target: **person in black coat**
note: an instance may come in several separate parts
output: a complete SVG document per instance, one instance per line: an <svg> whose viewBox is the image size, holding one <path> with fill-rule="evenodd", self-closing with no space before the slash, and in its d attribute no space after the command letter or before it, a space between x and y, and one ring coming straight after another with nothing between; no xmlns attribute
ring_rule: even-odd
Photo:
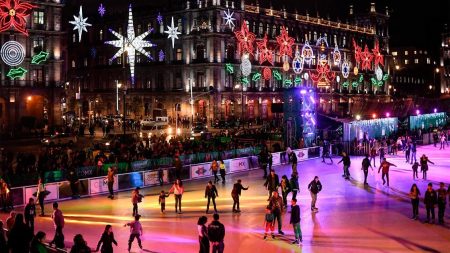
<svg viewBox="0 0 450 253"><path fill-rule="evenodd" d="M362 169L364 173L364 182L365 186L367 184L367 180L368 172L369 167L372 168L372 172L373 170L373 169L371 165L371 163L369 159L369 155L367 153L365 157L362 161L362 166L361 170Z"/></svg>
<svg viewBox="0 0 450 253"><path fill-rule="evenodd" d="M291 210L290 223L291 225L292 223L295 236L295 241L292 242L292 244L301 244L302 242L302 234L300 224L300 219L301 221L300 214L300 209L298 205L297 206L297 201L295 198L291 200Z"/></svg>
<svg viewBox="0 0 450 253"><path fill-rule="evenodd" d="M318 176L315 176L314 180L313 180L309 183L308 188L310 192L312 200L311 203L311 211L315 212L319 211L318 210L315 205L317 200L317 194L322 190L322 186L320 181L319 180Z"/></svg>
<svg viewBox="0 0 450 253"><path fill-rule="evenodd" d="M271 170L269 175L266 179L264 186L268 188L267 189L269 193L269 200L272 195L272 194L274 191L278 191L279 183L279 178L277 174L276 175L274 170Z"/></svg>
<svg viewBox="0 0 450 253"><path fill-rule="evenodd" d="M429 223L430 221L430 213L432 218L431 224L435 222L435 206L437 202L437 195L435 191L432 187L432 183L429 183L427 189L425 193L424 199L424 203L426 208L427 214L427 221L425 222Z"/></svg>
<svg viewBox="0 0 450 253"><path fill-rule="evenodd" d="M269 157L268 153L265 148L263 148L260 153L258 157L258 161L262 170L264 171L264 175L263 178L267 178L267 166L269 161Z"/></svg>
<svg viewBox="0 0 450 253"><path fill-rule="evenodd" d="M8 243L8 246L10 250L10 253L22 253L29 252L30 246L31 241L33 237L33 233L32 233L30 228L24 223L23 219L23 215L19 213L16 216L14 224L10 231Z"/></svg>
<svg viewBox="0 0 450 253"><path fill-rule="evenodd" d="M111 225L106 225L105 229L97 245L96 251L98 252L101 245L101 253L113 253L113 248L112 246L113 242L116 246L118 245L114 237L114 236Z"/></svg>
<svg viewBox="0 0 450 253"><path fill-rule="evenodd" d="M219 216L217 213L213 215L213 222L209 223L207 231L208 231L208 236L210 243L211 241L212 251L214 253L223 253L225 245L224 244L225 230L225 226L221 223L219 221Z"/></svg>
<svg viewBox="0 0 450 253"><path fill-rule="evenodd" d="M338 164L342 162L343 162L343 169L344 173L343 176L345 179L349 179L350 176L349 169L351 162L350 163L350 158L346 152L343 152L342 154L342 158L338 163Z"/></svg>
<svg viewBox="0 0 450 253"><path fill-rule="evenodd" d="M8 253L8 247L6 237L6 233L3 227L3 222L4 221L0 220L0 253Z"/></svg>
<svg viewBox="0 0 450 253"><path fill-rule="evenodd" d="M233 185L233 189L231 193L231 195L233 199L233 213L241 212L240 211L239 203L239 199L242 190L248 190L249 187L246 188L242 186L241 182L241 178L236 181L238 182Z"/></svg>
<svg viewBox="0 0 450 253"><path fill-rule="evenodd" d="M24 216L26 225L30 228L32 233L34 234L34 220L36 216L36 207L33 198L29 198L29 201L24 210Z"/></svg>
<svg viewBox="0 0 450 253"><path fill-rule="evenodd" d="M218 195L217 188L212 183L212 181L209 181L205 189L205 198L207 198L208 199L206 212L208 215L209 211L209 207L211 199L212 199L214 210L216 214L217 212L216 204L215 202L215 198L219 196Z"/></svg>

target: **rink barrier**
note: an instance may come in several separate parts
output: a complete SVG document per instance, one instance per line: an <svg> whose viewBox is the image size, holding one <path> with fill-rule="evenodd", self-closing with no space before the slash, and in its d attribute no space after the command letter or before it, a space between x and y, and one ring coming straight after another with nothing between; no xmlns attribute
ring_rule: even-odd
<svg viewBox="0 0 450 253"><path fill-rule="evenodd" d="M158 170L148 170L131 172L116 174L113 187L115 192L128 191L138 187L145 188L160 185L160 177L165 185L169 184L175 180L175 168L161 168ZM79 179L78 190L80 197L86 197L100 195L108 193L107 182L105 176L98 177ZM226 174L230 174L259 169L258 158L257 156L244 157L224 160L226 168ZM183 181L188 181L213 177L211 170L211 162L187 165L182 167L180 176ZM70 199L73 197L68 180L59 182L46 184L46 188L50 193L45 200L46 203ZM24 206L29 198L37 199L33 195L37 190L37 185L17 187L11 189L11 194L14 207ZM297 154L298 162L321 157L321 147L311 147L313 148L298 149L292 150ZM287 152L272 153L272 165L275 166L289 163Z"/></svg>

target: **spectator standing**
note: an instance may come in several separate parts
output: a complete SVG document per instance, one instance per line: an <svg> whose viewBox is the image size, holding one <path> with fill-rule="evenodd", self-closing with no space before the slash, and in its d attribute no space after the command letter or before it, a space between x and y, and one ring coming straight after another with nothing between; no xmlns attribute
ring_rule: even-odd
<svg viewBox="0 0 450 253"><path fill-rule="evenodd" d="M24 216L26 225L30 228L33 234L34 234L34 220L36 216L36 209L35 205L34 200L33 198L29 198L29 201L24 210Z"/></svg>
<svg viewBox="0 0 450 253"><path fill-rule="evenodd" d="M114 180L115 170L111 167L109 167L108 170L106 179L108 188L109 194L108 198L113 199L114 199L114 189L113 191L114 182L115 178Z"/></svg>
<svg viewBox="0 0 450 253"><path fill-rule="evenodd" d="M8 231L12 231L11 230L15 223L15 220L17 213L13 211L11 211L9 216L6 220L6 228Z"/></svg>
<svg viewBox="0 0 450 253"><path fill-rule="evenodd" d="M311 211L314 212L318 212L318 208L316 208L317 195L322 189L322 185L320 181L318 176L314 176L316 177L309 183L308 188L310 192L311 198Z"/></svg>
<svg viewBox="0 0 450 253"><path fill-rule="evenodd" d="M244 190L248 190L249 187L246 188L242 186L242 182L240 178L236 181L238 182L233 185L233 189L232 190L231 195L233 199L233 213L237 213L241 212L240 207L240 199L241 191Z"/></svg>
<svg viewBox="0 0 450 253"><path fill-rule="evenodd" d="M198 221L197 226L199 238L199 253L209 253L210 251L210 247L209 243L208 232L207 228L205 224L207 223L207 217L205 216L201 216Z"/></svg>
<svg viewBox="0 0 450 253"><path fill-rule="evenodd" d="M428 185L427 189L425 193L424 200L425 208L426 206L427 218L426 223L430 223L430 215L432 219L431 223L434 223L435 221L435 206L437 202L437 195L435 191L432 187L432 183L428 183Z"/></svg>
<svg viewBox="0 0 450 253"><path fill-rule="evenodd" d="M65 247L63 229L65 224L64 217L62 212L59 208L58 202L54 202L53 205L53 210L52 219L54 224L55 230L55 234L53 239L50 243L50 245L55 244L55 246L59 248L63 248Z"/></svg>
<svg viewBox="0 0 450 253"><path fill-rule="evenodd" d="M136 215L134 221L126 224L124 225L125 227L128 226L130 227L130 235L128 243L128 250L130 253L131 247L131 246L135 238L137 239L140 250L142 247L140 236L142 236L143 232L142 226L140 222L139 221L141 216L140 215Z"/></svg>
<svg viewBox="0 0 450 253"><path fill-rule="evenodd" d="M263 147L258 157L258 161L262 170L263 170L264 174L263 179L267 178L267 174L268 156L268 152L267 152L265 147Z"/></svg>
<svg viewBox="0 0 450 253"><path fill-rule="evenodd" d="M291 209L290 224L292 224L294 233L295 235L295 240L291 243L293 244L297 244L301 245L302 243L302 234L300 224L300 219L301 221L300 214L300 209L298 205L297 206L297 201L295 198L291 200Z"/></svg>
<svg viewBox="0 0 450 253"><path fill-rule="evenodd" d="M36 233L36 234L32 240L31 242L30 253L46 253L48 252L44 244L45 243L46 235L44 232L40 231Z"/></svg>
<svg viewBox="0 0 450 253"><path fill-rule="evenodd" d="M39 204L41 211L40 217L45 215L44 207L44 203L46 195L46 192L45 185L42 178L39 178L38 182L37 191L37 196Z"/></svg>
<svg viewBox="0 0 450 253"><path fill-rule="evenodd" d="M0 253L8 253L8 249L7 238L6 233L4 229L4 225L2 220L0 220Z"/></svg>
<svg viewBox="0 0 450 253"><path fill-rule="evenodd" d="M223 253L225 245L224 244L225 230L225 226L221 223L219 221L219 216L216 212L213 216L213 220L208 226L208 236L210 243L211 241L212 249L212 253Z"/></svg>
<svg viewBox="0 0 450 253"><path fill-rule="evenodd" d="M411 219L413 219L417 220L419 215L419 200L420 192L416 184L413 184L410 190L410 193L409 193L411 201L413 211L413 215Z"/></svg>
<svg viewBox="0 0 450 253"><path fill-rule="evenodd" d="M19 213L19 214L16 215L15 219L14 224L10 231L9 230L8 246L10 250L10 253L24 253L29 252L30 248L30 243L33 237L33 235L30 229L25 224L23 219L23 215Z"/></svg>
<svg viewBox="0 0 450 253"><path fill-rule="evenodd" d="M447 191L443 182L440 182L440 187L437 191L438 196L437 200L438 206L438 220L440 224L444 224L444 218L446 205L447 195Z"/></svg>
<svg viewBox="0 0 450 253"><path fill-rule="evenodd" d="M118 245L116 240L115 240L113 231L112 230L112 226L110 225L106 225L105 229L97 245L96 251L98 252L100 248L101 249L100 253L113 253L113 248L112 244Z"/></svg>
<svg viewBox="0 0 450 253"><path fill-rule="evenodd" d="M173 162L173 165L175 169L175 173L176 179L181 179L182 167L182 162L179 157L180 156L176 155Z"/></svg>
<svg viewBox="0 0 450 253"><path fill-rule="evenodd" d="M210 213L209 212L210 201L212 200L213 205L214 209L214 212L217 213L215 198L219 196L218 195L217 189L213 183L211 182L213 181L209 181L205 189L205 198L207 198L207 203L206 214Z"/></svg>

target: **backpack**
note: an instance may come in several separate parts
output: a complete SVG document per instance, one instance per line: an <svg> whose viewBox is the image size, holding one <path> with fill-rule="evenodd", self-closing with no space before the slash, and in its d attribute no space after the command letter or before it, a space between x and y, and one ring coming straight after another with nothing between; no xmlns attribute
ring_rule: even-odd
<svg viewBox="0 0 450 253"><path fill-rule="evenodd" d="M274 218L274 216L271 212L270 214L266 214L265 216L266 222L273 222Z"/></svg>

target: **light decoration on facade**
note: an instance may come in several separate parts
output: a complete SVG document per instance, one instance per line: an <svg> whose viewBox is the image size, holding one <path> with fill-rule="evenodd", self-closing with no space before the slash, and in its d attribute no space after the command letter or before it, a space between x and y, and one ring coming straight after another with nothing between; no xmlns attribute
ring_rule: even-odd
<svg viewBox="0 0 450 253"><path fill-rule="evenodd" d="M373 49L372 50L374 60L374 64L377 68L379 65L384 66L384 56L381 54L379 46L379 42L377 41L376 41Z"/></svg>
<svg viewBox="0 0 450 253"><path fill-rule="evenodd" d="M350 63L348 61L344 61L341 67L342 76L346 79L349 77L350 73Z"/></svg>
<svg viewBox="0 0 450 253"><path fill-rule="evenodd" d="M241 53L244 54L253 54L253 44L255 40L255 34L249 31L245 20L244 19L241 26L241 30L239 31L234 32L239 44L239 48Z"/></svg>
<svg viewBox="0 0 450 253"><path fill-rule="evenodd" d="M282 80L282 76L280 72L277 70L273 70L273 74L274 78L278 81L281 81Z"/></svg>
<svg viewBox="0 0 450 253"><path fill-rule="evenodd" d="M130 4L129 9L128 23L127 30L127 38L111 29L110 28L110 32L119 40L107 41L105 43L113 46L119 48L115 55L109 60L112 61L121 55L126 51L130 68L131 82L133 86L135 82L134 74L135 70L136 51L137 51L152 60L152 58L149 52L145 51L144 47L152 47L156 46L149 41L143 39L151 33L152 29L136 37L135 34L134 27L132 10L132 6Z"/></svg>
<svg viewBox="0 0 450 253"><path fill-rule="evenodd" d="M308 79L309 81L309 74L308 73L304 73L303 75L303 79L307 81Z"/></svg>
<svg viewBox="0 0 450 253"><path fill-rule="evenodd" d="M20 0L2 0L0 3L0 32L3 32L12 28L21 33L28 36L28 32L26 28L26 19L31 13L33 8L37 7L27 2L23 2Z"/></svg>
<svg viewBox="0 0 450 253"><path fill-rule="evenodd" d="M252 80L253 81L255 82L260 80L261 78L261 74L259 73L255 73L254 75L253 73Z"/></svg>
<svg viewBox="0 0 450 253"><path fill-rule="evenodd" d="M270 68L268 67L264 67L263 70L263 76L265 80L269 80L271 78L272 74L272 72Z"/></svg>
<svg viewBox="0 0 450 253"><path fill-rule="evenodd" d="M356 88L363 83L364 79L363 75L360 75L358 79L352 82L352 87Z"/></svg>
<svg viewBox="0 0 450 253"><path fill-rule="evenodd" d="M282 65L283 69L284 73L285 72L289 71L290 67L289 61L285 59L283 63L283 67Z"/></svg>
<svg viewBox="0 0 450 253"><path fill-rule="evenodd" d="M34 64L41 64L41 63L46 61L48 59L49 53L44 51L40 51L42 52L38 52L40 53L35 55L32 57L32 59L31 63Z"/></svg>
<svg viewBox="0 0 450 253"><path fill-rule="evenodd" d="M301 77L297 77L294 79L294 83L296 86L300 86L302 82L302 78Z"/></svg>
<svg viewBox="0 0 450 253"><path fill-rule="evenodd" d="M364 70L371 70L371 64L373 59L373 55L371 54L367 45L366 44L363 53L362 51L361 58L361 69Z"/></svg>
<svg viewBox="0 0 450 253"><path fill-rule="evenodd" d="M231 63L227 63L226 65L225 63L225 69L228 74L234 74L234 68L232 64Z"/></svg>
<svg viewBox="0 0 450 253"><path fill-rule="evenodd" d="M178 35L179 35L182 33L178 31L178 26L175 26L174 23L174 19L172 16L171 21L171 26L167 26L167 29L169 29L163 32L168 34L168 39L171 39L172 41L172 48L174 48L174 44L176 39L179 39Z"/></svg>
<svg viewBox="0 0 450 253"><path fill-rule="evenodd" d="M334 80L335 76L335 74L331 69L327 61L326 60L321 60L318 65L317 63L316 73L311 73L311 79L312 79L315 84L316 82L317 87L325 87L330 86L330 83Z"/></svg>
<svg viewBox="0 0 450 253"><path fill-rule="evenodd" d="M388 80L389 76L388 74L384 74L383 76L383 72L382 70L378 65L375 71L375 77L376 78L372 77L371 80L372 85L375 85L380 87Z"/></svg>
<svg viewBox="0 0 450 253"><path fill-rule="evenodd" d="M158 59L160 62L164 61L165 57L165 54L163 50L160 50L158 54Z"/></svg>
<svg viewBox="0 0 450 253"><path fill-rule="evenodd" d="M241 83L247 85L249 84L249 81L247 77L242 77L241 79Z"/></svg>
<svg viewBox="0 0 450 253"><path fill-rule="evenodd" d="M159 12L156 19L159 25L161 25L163 21L163 17Z"/></svg>
<svg viewBox="0 0 450 253"><path fill-rule="evenodd" d="M299 74L303 71L303 67L304 61L297 46L295 53L295 56L292 62L292 66L294 73Z"/></svg>
<svg viewBox="0 0 450 253"><path fill-rule="evenodd" d="M288 79L285 79L284 81L284 85L287 89L288 88L292 87L293 83L292 80Z"/></svg>
<svg viewBox="0 0 450 253"><path fill-rule="evenodd" d="M268 39L266 33L262 41L261 42L257 42L257 45L259 53L259 63L261 64L265 62L266 61L273 65L273 52L267 46Z"/></svg>
<svg viewBox="0 0 450 253"><path fill-rule="evenodd" d="M101 17L103 17L105 15L106 11L106 10L102 3L100 3L100 6L98 8L98 12Z"/></svg>
<svg viewBox="0 0 450 253"><path fill-rule="evenodd" d="M358 67L355 66L353 70L353 73L356 77L358 75L359 71Z"/></svg>
<svg viewBox="0 0 450 253"><path fill-rule="evenodd" d="M359 64L361 63L362 55L362 48L358 45L354 39L352 41L354 49L354 54L356 63Z"/></svg>
<svg viewBox="0 0 450 253"><path fill-rule="evenodd" d="M249 56L248 54L244 54L242 57L242 60L240 68L241 68L242 75L246 77L250 75L252 66L250 60L249 61Z"/></svg>
<svg viewBox="0 0 450 253"><path fill-rule="evenodd" d="M78 37L80 43L83 31L86 32L87 32L87 27L92 25L86 22L88 18L87 17L85 18L83 17L82 6L80 6L78 17L74 15L74 19L73 21L69 21L70 24L74 25L74 29L72 30L78 30Z"/></svg>
<svg viewBox="0 0 450 253"><path fill-rule="evenodd" d="M279 52L280 56L282 56L286 55L290 57L292 57L292 48L295 42L294 38L290 37L289 36L287 31L285 27L283 26L282 25L280 35L276 37L277 41L277 42L279 45Z"/></svg>
<svg viewBox="0 0 450 253"><path fill-rule="evenodd" d="M0 52L1 58L6 65L13 67L20 65L23 61L25 57L25 50L24 48L19 42L11 40L12 41L8 41L2 45Z"/></svg>
<svg viewBox="0 0 450 253"><path fill-rule="evenodd" d="M8 77L13 80L17 78L22 78L28 71L25 69L21 67L17 68L14 68L10 69L7 75L7 77Z"/></svg>
<svg viewBox="0 0 450 253"><path fill-rule="evenodd" d="M333 62L335 66L336 66L340 65L341 61L341 54L337 45L336 45L333 51Z"/></svg>
<svg viewBox="0 0 450 253"><path fill-rule="evenodd" d="M304 63L311 64L312 61L314 57L314 53L311 47L308 42L305 42L305 43L302 48L301 55L303 59Z"/></svg>
<svg viewBox="0 0 450 253"><path fill-rule="evenodd" d="M383 72L382 70L378 65L375 70L375 72L376 80L381 81L383 77Z"/></svg>
<svg viewBox="0 0 450 253"><path fill-rule="evenodd" d="M328 43L326 39L326 37L321 37L316 41L316 45L319 49L318 52L319 58L318 56L318 61L322 61L326 60L327 56L326 54L326 50L328 47Z"/></svg>
<svg viewBox="0 0 450 253"><path fill-rule="evenodd" d="M229 9L226 10L228 11L224 11L224 15L223 18L226 23L225 25L226 25L232 30L233 30L235 26L234 22L236 19L234 17L234 12L231 12L231 14Z"/></svg>

